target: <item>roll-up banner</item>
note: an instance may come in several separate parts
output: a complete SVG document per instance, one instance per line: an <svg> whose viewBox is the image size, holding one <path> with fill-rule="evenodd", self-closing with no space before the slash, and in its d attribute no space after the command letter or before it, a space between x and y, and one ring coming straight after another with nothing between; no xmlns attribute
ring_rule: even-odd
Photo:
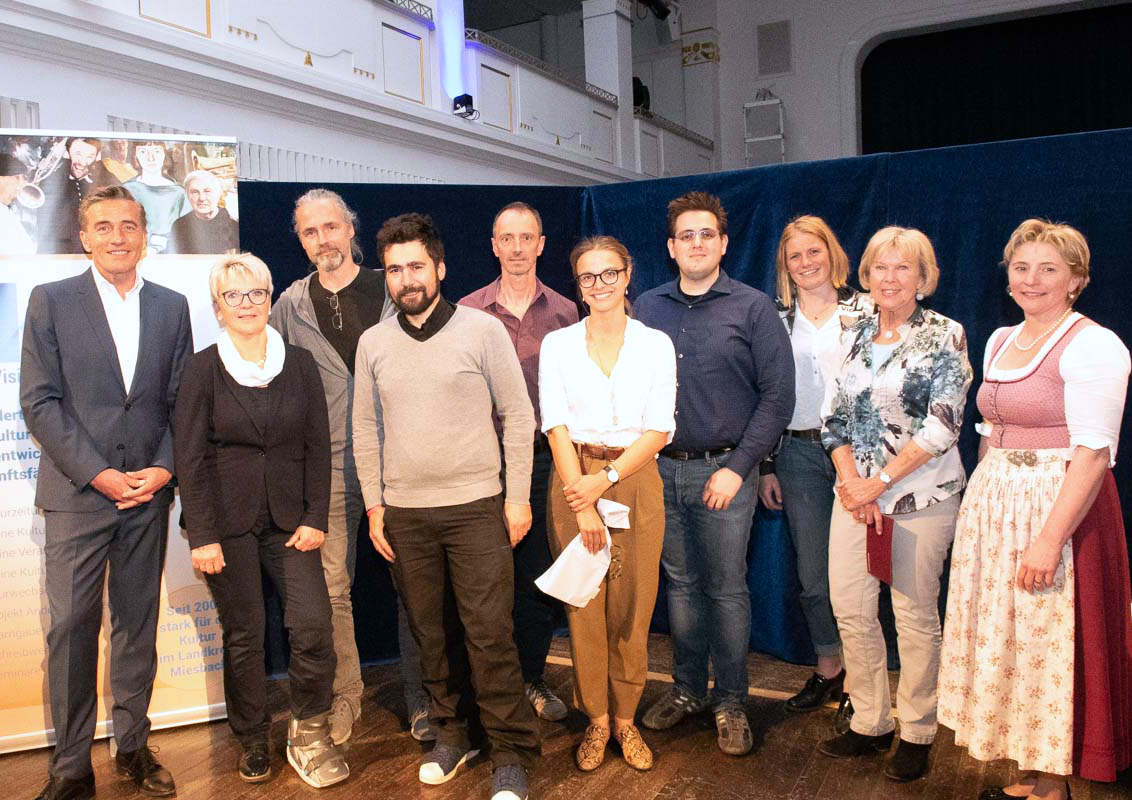
<svg viewBox="0 0 1132 800"><path fill-rule="evenodd" d="M182 293L189 300L195 350L214 343L219 327L211 305L207 275L217 255L239 246L235 139L225 137L0 129L0 152L10 156L0 182L0 687L0 753L43 746L54 742L48 698L46 639L50 618L44 586L44 519L33 505L40 450L25 426L19 400L21 338L28 296L35 285L73 276L92 267L79 242L78 204L90 191L113 183L126 186L147 211L148 251L138 267L143 278ZM157 640L158 667L149 715L156 729L224 717L221 631L212 598L200 575L193 571L186 537L179 527L180 503L174 502L162 588ZM104 606L99 665L99 737L111 734L111 695L106 667L111 646L109 610Z"/></svg>

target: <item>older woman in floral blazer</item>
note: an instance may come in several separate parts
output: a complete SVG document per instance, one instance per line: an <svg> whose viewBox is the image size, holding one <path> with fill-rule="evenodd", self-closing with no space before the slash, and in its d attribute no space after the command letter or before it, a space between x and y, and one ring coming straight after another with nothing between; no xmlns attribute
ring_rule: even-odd
<svg viewBox="0 0 1132 800"><path fill-rule="evenodd" d="M893 780L906 781L923 776L936 729L936 692L940 642L940 623L937 605L943 563L953 536L965 474L956 449L968 387L972 379L963 328L957 322L918 305L937 286L939 272L931 243L921 231L888 226L873 235L858 267L861 285L869 291L877 311L845 331L830 374L823 413L822 440L836 467L838 499L831 518L829 565L831 601L841 637L848 684L855 711L849 731L819 745L822 752L833 757L855 757L889 749L894 733L884 639L876 614L880 582L868 572L865 525L873 522L879 531L886 514L892 518L892 603L896 621L901 667L897 698L901 740L884 773Z"/></svg>

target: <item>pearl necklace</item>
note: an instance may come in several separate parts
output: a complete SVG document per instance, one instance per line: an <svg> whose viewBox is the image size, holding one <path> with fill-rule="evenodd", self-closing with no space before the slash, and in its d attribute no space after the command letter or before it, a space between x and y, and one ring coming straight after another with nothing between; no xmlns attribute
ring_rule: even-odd
<svg viewBox="0 0 1132 800"><path fill-rule="evenodd" d="M1072 307L1068 307L1052 326L1036 337L1027 346L1022 346L1019 341L1021 331L1019 331L1019 336L1015 338L1013 344L1019 351L1026 352L1030 350L1039 342L1056 330L1073 310Z"/></svg>

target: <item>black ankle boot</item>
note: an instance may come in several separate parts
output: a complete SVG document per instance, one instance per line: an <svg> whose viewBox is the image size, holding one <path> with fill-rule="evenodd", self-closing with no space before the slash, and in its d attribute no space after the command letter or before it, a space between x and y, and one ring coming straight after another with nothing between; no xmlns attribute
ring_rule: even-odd
<svg viewBox="0 0 1132 800"><path fill-rule="evenodd" d="M884 772L885 776L897 782L910 782L923 776L927 771L931 744L917 744L900 739L896 750L892 758L887 762Z"/></svg>
<svg viewBox="0 0 1132 800"><path fill-rule="evenodd" d="M848 758L869 755L888 750L894 737L894 731L876 736L870 736L858 733L849 729L845 733L822 742L818 747L819 751L826 755L837 758Z"/></svg>

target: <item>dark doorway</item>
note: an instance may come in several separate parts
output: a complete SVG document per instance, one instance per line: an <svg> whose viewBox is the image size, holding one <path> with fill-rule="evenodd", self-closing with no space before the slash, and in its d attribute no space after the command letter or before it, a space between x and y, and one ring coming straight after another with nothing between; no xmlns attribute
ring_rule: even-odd
<svg viewBox="0 0 1132 800"><path fill-rule="evenodd" d="M891 39L877 46L865 59L861 73L862 153L892 152L1125 127L1132 127L1132 2L1014 20Z"/></svg>

